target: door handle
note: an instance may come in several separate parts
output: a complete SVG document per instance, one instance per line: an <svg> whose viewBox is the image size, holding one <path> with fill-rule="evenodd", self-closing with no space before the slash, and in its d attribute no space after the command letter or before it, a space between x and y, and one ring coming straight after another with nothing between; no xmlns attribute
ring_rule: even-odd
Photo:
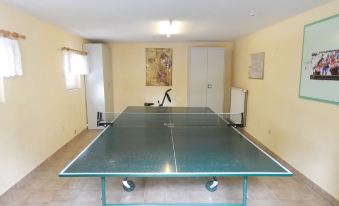
<svg viewBox="0 0 339 206"><path fill-rule="evenodd" d="M208 88L212 88L212 84L208 84L207 87Z"/></svg>

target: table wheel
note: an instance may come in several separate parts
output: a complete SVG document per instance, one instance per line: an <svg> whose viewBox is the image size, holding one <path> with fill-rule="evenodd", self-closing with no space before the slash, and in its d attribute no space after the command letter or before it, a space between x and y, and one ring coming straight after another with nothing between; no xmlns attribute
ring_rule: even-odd
<svg viewBox="0 0 339 206"><path fill-rule="evenodd" d="M135 183L132 181L126 179L128 178L125 178L122 183L123 188L126 192L130 192L134 190L135 188Z"/></svg>
<svg viewBox="0 0 339 206"><path fill-rule="evenodd" d="M214 179L209 181L205 184L206 189L211 192L215 192L217 189L218 182L216 178L212 178Z"/></svg>

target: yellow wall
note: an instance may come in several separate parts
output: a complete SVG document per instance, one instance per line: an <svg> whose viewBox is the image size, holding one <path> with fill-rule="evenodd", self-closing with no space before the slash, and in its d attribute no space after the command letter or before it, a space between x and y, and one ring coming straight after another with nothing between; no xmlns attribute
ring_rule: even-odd
<svg viewBox="0 0 339 206"><path fill-rule="evenodd" d="M188 99L188 60L189 48L194 46L213 47L225 47L225 82L226 88L229 88L231 73L231 59L233 44L229 42L221 43L187 43L181 42L179 43L117 43L111 44L112 52L113 76L114 112L121 112L126 106L135 105L142 105L146 102L153 102L157 104L157 100L162 100L164 93L168 88L172 88L170 94L172 98L171 106L187 106ZM167 87L145 86L145 48L173 48L173 66L172 87ZM225 91L225 108L228 108L229 89Z"/></svg>
<svg viewBox="0 0 339 206"><path fill-rule="evenodd" d="M339 200L339 132L337 131L339 119L339 106L298 98L299 84L304 25L323 18L339 13L339 1L337 0L331 3L294 17L262 30L239 39L235 41L232 75L232 84L249 90L247 126L246 130L301 172ZM248 80L249 53L265 52L265 74L264 80ZM329 33L332 31L323 31Z"/></svg>
<svg viewBox="0 0 339 206"><path fill-rule="evenodd" d="M0 105L0 195L67 142L75 135L75 131L80 132L86 127L85 98L83 89L73 92L69 92L65 90L63 71L63 60L60 48L64 46L81 49L82 45L82 39L65 33L59 29L8 7L4 5L0 4L0 28L18 32L27 36L27 39L19 42L22 50L23 76L4 80L5 87L6 103Z"/></svg>

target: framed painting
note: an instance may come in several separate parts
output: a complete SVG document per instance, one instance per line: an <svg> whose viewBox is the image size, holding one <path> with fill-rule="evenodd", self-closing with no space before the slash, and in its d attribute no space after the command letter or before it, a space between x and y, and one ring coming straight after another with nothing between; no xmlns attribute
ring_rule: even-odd
<svg viewBox="0 0 339 206"><path fill-rule="evenodd" d="M305 25L304 30L304 38L302 58L299 94L301 98L317 100L330 103L339 104L339 25L339 14Z"/></svg>
<svg viewBox="0 0 339 206"><path fill-rule="evenodd" d="M173 49L169 48L146 48L146 86L172 86L172 61Z"/></svg>
<svg viewBox="0 0 339 206"><path fill-rule="evenodd" d="M261 53L256 53L250 54L251 61L251 65L249 66L248 77L251 79L264 79L264 69L265 53L263 52L259 52Z"/></svg>

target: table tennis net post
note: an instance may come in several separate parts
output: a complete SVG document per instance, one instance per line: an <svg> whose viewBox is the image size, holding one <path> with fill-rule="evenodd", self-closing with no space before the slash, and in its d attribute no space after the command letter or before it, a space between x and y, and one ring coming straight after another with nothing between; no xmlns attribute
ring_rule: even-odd
<svg viewBox="0 0 339 206"><path fill-rule="evenodd" d="M97 112L97 127L106 127L112 124L114 120L118 117L120 113L106 112Z"/></svg>
<svg viewBox="0 0 339 206"><path fill-rule="evenodd" d="M155 116L159 116L168 115L171 122L178 126L195 126L193 125L202 126L207 126L220 125L222 122L226 125L238 127L243 127L244 123L244 117L243 113L134 113L124 112L120 113L104 112L97 112L97 127L106 127L113 124L115 120L117 120L120 115L124 114L129 116L133 121L133 117L137 118L142 116L147 119L148 118L154 118Z"/></svg>
<svg viewBox="0 0 339 206"><path fill-rule="evenodd" d="M244 113L217 113L217 115L228 123L228 125L234 126L237 127L244 127Z"/></svg>

